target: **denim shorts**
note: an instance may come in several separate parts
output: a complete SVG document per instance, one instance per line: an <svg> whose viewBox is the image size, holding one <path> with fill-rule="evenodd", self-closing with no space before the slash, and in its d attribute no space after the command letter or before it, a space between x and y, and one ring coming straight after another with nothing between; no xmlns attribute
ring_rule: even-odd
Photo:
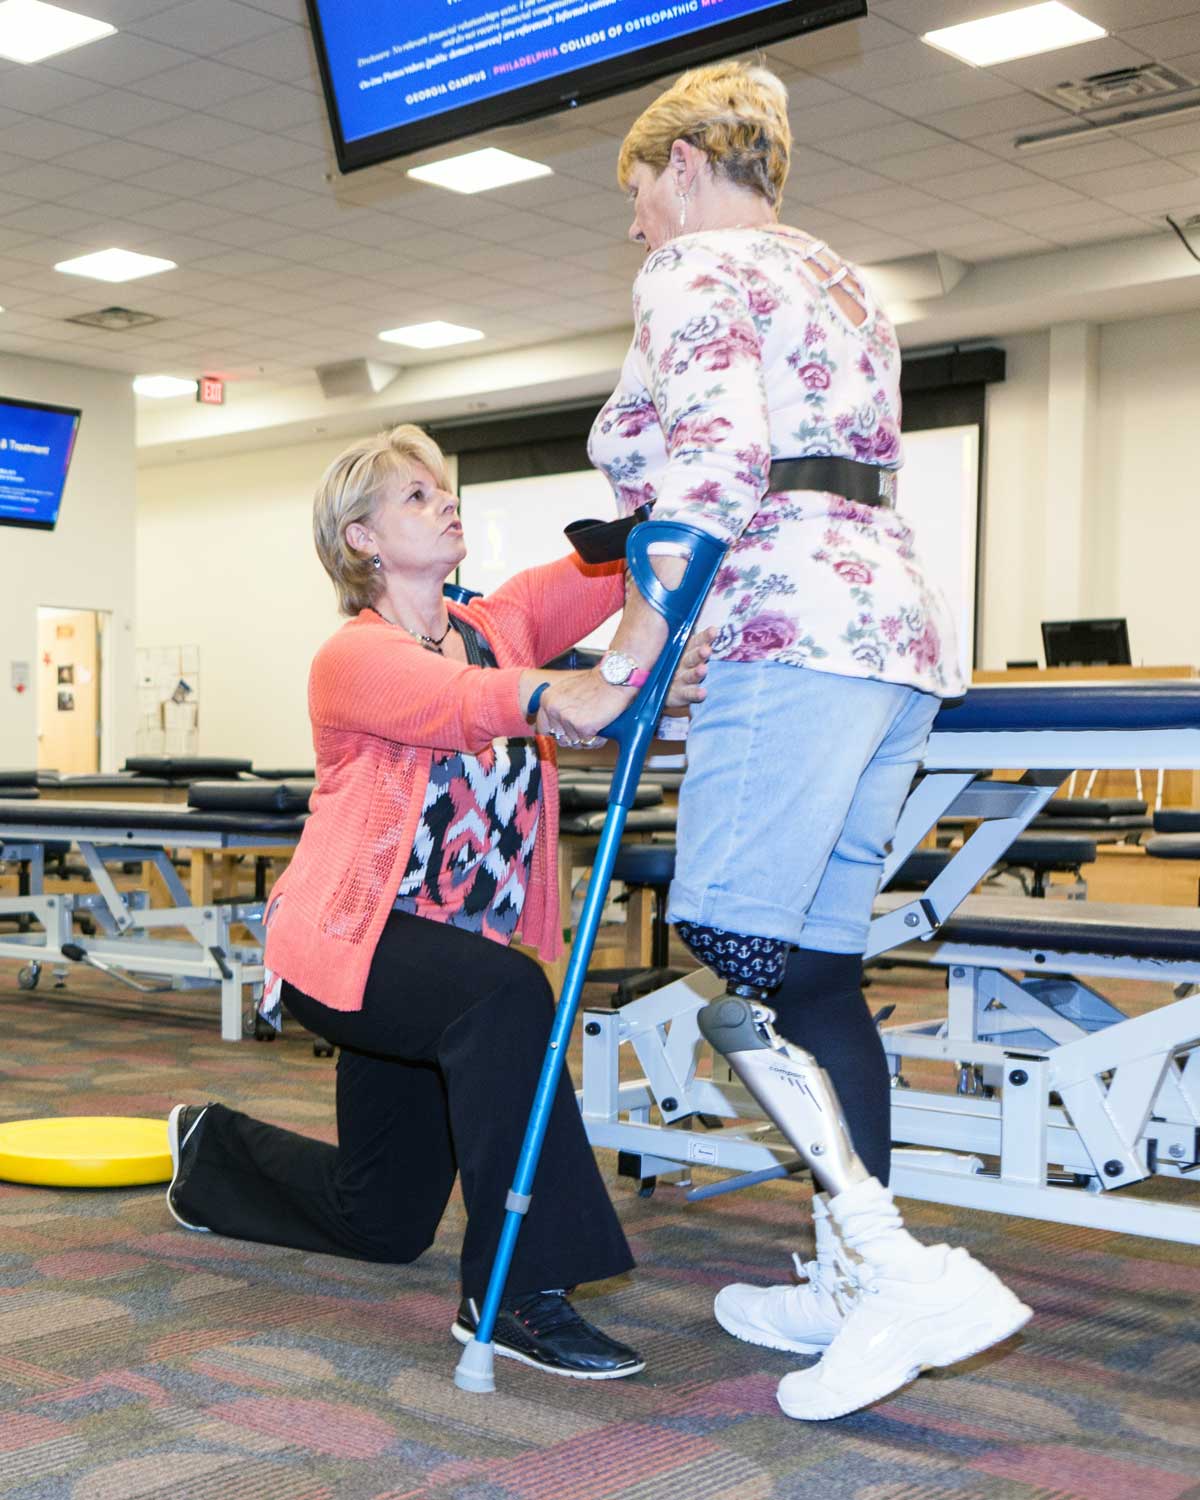
<svg viewBox="0 0 1200 1500"><path fill-rule="evenodd" d="M738 933L778 938L808 949L849 954L864 952L884 859L941 700L913 688L771 662L714 662L709 667L706 699L692 708L687 745L688 764L679 799L676 872L669 899L669 921L692 921Z"/></svg>

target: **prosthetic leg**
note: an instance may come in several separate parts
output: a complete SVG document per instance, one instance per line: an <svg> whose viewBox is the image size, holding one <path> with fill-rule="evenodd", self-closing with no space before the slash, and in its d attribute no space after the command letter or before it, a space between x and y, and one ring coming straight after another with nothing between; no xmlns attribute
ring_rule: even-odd
<svg viewBox="0 0 1200 1500"><path fill-rule="evenodd" d="M727 1287L716 1297L715 1313L724 1328L747 1341L787 1350L823 1353L818 1365L785 1376L776 1395L785 1414L808 1421L839 1417L885 1397L927 1369L955 1363L1013 1334L1032 1314L993 1274L960 1249L921 1246L906 1230L889 1191L866 1171L854 1148L832 1083L816 1059L774 1032L774 1014L765 1002L782 976L788 948L779 940L749 937L682 922L676 928L694 952L728 981L727 993L699 1011L700 1033L730 1065L751 1095L806 1163L829 1201L814 1200L818 1253L805 1286L771 1288Z"/></svg>

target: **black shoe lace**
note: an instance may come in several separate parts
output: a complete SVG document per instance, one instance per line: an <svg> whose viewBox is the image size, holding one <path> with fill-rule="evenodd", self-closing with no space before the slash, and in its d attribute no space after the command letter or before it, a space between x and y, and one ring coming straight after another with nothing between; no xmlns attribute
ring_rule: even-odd
<svg viewBox="0 0 1200 1500"><path fill-rule="evenodd" d="M507 1310L533 1334L540 1337L571 1325L586 1326L585 1321L573 1307L564 1294L555 1292L538 1292L514 1302Z"/></svg>

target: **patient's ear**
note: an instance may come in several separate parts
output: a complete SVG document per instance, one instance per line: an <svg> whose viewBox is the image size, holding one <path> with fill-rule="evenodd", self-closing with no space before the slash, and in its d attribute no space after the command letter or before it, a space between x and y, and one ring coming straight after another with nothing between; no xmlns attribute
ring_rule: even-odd
<svg viewBox="0 0 1200 1500"><path fill-rule="evenodd" d="M346 529L344 534L346 543L356 551L368 554L374 550L372 538L367 528L360 522L352 522Z"/></svg>

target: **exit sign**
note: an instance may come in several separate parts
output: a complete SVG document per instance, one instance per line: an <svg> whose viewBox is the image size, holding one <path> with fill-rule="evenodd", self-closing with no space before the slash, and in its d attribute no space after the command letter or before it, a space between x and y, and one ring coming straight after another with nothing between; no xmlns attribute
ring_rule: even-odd
<svg viewBox="0 0 1200 1500"><path fill-rule="evenodd" d="M199 403L221 405L224 401L224 383L221 378L209 376L203 376L198 380L197 393L197 399Z"/></svg>

